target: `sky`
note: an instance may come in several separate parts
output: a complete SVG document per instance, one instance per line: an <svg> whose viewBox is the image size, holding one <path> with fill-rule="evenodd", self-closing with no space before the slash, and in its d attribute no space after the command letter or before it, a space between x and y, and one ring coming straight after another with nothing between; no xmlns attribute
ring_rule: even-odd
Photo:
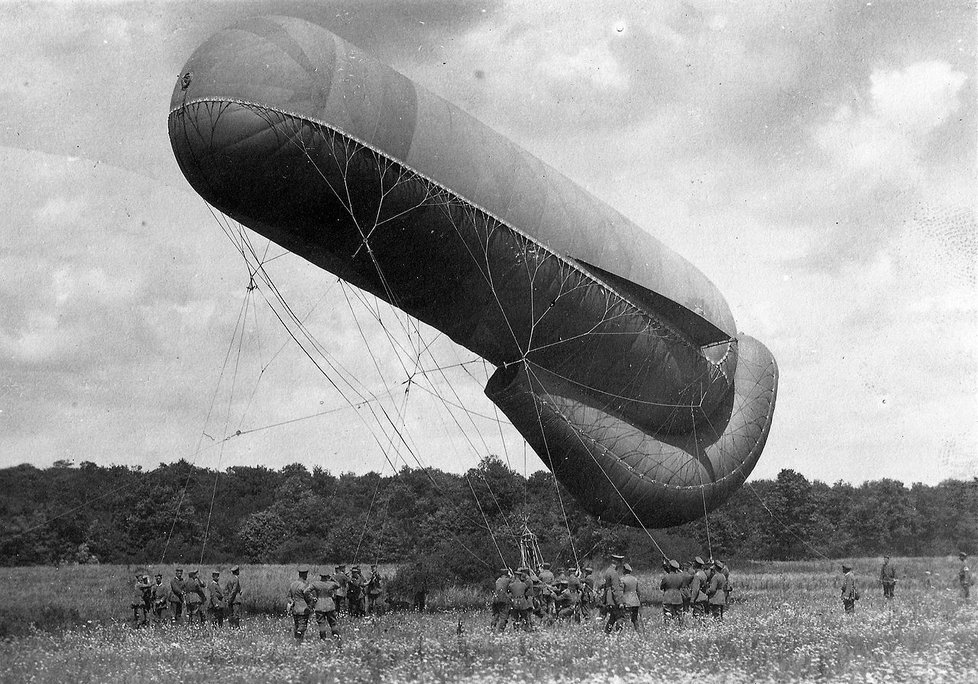
<svg viewBox="0 0 978 684"><path fill-rule="evenodd" d="M332 359L360 382L359 395L339 394L277 323L216 218L183 178L170 151L166 125L170 95L186 58L212 33L254 14L286 14L314 20L511 138L655 235L702 270L727 298L739 329L761 340L776 356L781 375L773 428L752 478L771 478L785 467L826 482L887 479L930 483L978 475L978 234L976 230L976 14L974 2L443 2L90 2L0 3L0 160L6 170L0 212L0 468L28 462L44 468L58 460L152 467L183 458L206 467L303 463L341 473L426 465L462 472L491 452L525 473L544 467L481 393L489 369L430 330L421 333L433 351L428 367L461 365L434 373L403 366L370 311L397 329L398 315L273 245L267 248L274 280ZM377 422L380 406L395 419Z"/></svg>

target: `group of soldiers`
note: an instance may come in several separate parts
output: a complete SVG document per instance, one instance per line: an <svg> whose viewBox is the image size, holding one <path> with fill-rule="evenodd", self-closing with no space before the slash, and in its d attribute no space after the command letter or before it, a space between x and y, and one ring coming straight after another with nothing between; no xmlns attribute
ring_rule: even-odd
<svg viewBox="0 0 978 684"><path fill-rule="evenodd" d="M170 621L179 625L185 613L189 625L206 623L208 615L213 625L222 626L226 617L231 628L240 626L241 602L240 568L236 565L230 569L230 577L221 586L221 572L215 569L211 574L211 581L206 584L200 579L198 570L189 570L188 577L184 578L182 568L175 568L174 577L164 585L162 573L156 573L154 582L150 581L149 575L136 575L134 599L131 604L134 628L148 625L151 619L158 624Z"/></svg>
<svg viewBox="0 0 978 684"><path fill-rule="evenodd" d="M354 564L348 576L345 564L336 565L332 574L324 571L319 574L319 580L309 581L310 567L301 565L298 569L298 578L289 585L287 596L287 612L293 618L294 628L293 635L297 642L302 642L311 617L316 620L320 639L325 641L328 635L337 640L340 636L337 615L344 608L350 617L357 618L377 612L383 591L383 580L376 565L371 565L370 576L364 576L359 566Z"/></svg>
<svg viewBox="0 0 978 684"><path fill-rule="evenodd" d="M608 633L621 631L629 621L636 632L643 629L640 610L641 600L637 579L621 554L611 554L606 568L596 575L591 567L580 568L570 564L552 571L549 563L543 562L535 570L525 565L514 570L503 566L494 585L491 605L492 613L490 628L495 631L504 631L511 620L514 628L532 630L535 621L547 625L564 620L583 621L598 617L605 621L604 629ZM704 561L700 556L682 565L676 560L663 559L664 574L660 585L663 595L663 614L665 623L682 624L683 616L689 613L698 618L711 615L717 620L722 620L728 596L731 590L728 567L721 561Z"/></svg>
<svg viewBox="0 0 978 684"><path fill-rule="evenodd" d="M845 614L854 614L856 603L861 597L852 566L847 563L842 563L843 577L841 591L841 599ZM884 556L879 573L878 583L882 590L884 599L889 600L894 599L896 585L898 581L896 569L890 562L890 556ZM970 569L967 564L968 555L964 551L958 553L959 565L957 578L962 600L968 602L970 594L970 588L974 583ZM926 574L926 586L930 588L931 577L929 570Z"/></svg>

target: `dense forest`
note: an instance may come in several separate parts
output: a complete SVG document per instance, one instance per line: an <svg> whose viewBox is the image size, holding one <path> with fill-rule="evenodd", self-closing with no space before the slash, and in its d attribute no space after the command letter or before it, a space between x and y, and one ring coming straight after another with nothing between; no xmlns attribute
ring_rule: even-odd
<svg viewBox="0 0 978 684"><path fill-rule="evenodd" d="M561 560L591 557L611 549L625 550L638 566L658 563L660 556L645 531L603 523L584 512L572 497L544 470L524 478L496 457L489 457L463 475L408 467L392 476L335 474L294 464L276 471L261 467L232 467L220 472L196 467L185 461L162 465L149 472L130 467L61 463L45 470L25 465L0 470L0 564L13 565L98 562L109 563L285 562L310 561L404 562L430 559L454 578L482 575L519 556L517 542L525 522L538 537L543 557ZM978 479L905 487L901 482L885 479L854 486L844 482L828 485L784 469L775 480L752 481L704 520L650 533L668 556L684 558L711 552L717 558L786 559L880 555L915 556L978 550Z"/></svg>

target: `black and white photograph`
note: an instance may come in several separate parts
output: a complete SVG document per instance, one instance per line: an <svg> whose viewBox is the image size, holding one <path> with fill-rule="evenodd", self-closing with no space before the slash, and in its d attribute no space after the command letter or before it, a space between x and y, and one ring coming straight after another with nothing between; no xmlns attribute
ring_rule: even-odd
<svg viewBox="0 0 978 684"><path fill-rule="evenodd" d="M0 0L0 162L5 170L0 208L0 680L12 682L978 682L978 62L978 5L960 0L540 0L208 0Z"/></svg>

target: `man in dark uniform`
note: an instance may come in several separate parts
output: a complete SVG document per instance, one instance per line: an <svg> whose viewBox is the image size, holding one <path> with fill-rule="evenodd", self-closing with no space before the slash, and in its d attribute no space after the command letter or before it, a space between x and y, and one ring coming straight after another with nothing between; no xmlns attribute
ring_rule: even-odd
<svg viewBox="0 0 978 684"><path fill-rule="evenodd" d="M328 632L335 639L339 639L340 635L337 625L337 614L334 593L339 586L328 573L322 572L319 580L312 583L315 596L314 612L318 628L320 640L326 641Z"/></svg>
<svg viewBox="0 0 978 684"><path fill-rule="evenodd" d="M970 588L974 583L970 569L967 564L967 554L964 552L959 552L959 556L960 565L958 575L958 581L961 592L962 601L967 602L970 600Z"/></svg>
<svg viewBox="0 0 978 684"><path fill-rule="evenodd" d="M582 617L586 619L592 618L597 599L597 594L593 572L593 568L589 566L584 568L584 575L581 581L581 607Z"/></svg>
<svg viewBox="0 0 978 684"><path fill-rule="evenodd" d="M183 568L176 568L175 575L170 582L170 593L168 598L174 623L179 624L182 616L184 603L184 595L186 582L183 576Z"/></svg>
<svg viewBox="0 0 978 684"><path fill-rule="evenodd" d="M333 575L333 579L340 587L334 591L334 598L338 612L347 608L348 586L351 578L346 574L346 568L345 564L340 564L335 567Z"/></svg>
<svg viewBox="0 0 978 684"><path fill-rule="evenodd" d="M131 603L131 607L133 611L133 627L137 628L148 625L149 621L149 615L152 608L152 585L149 580L149 576L136 574L135 579L133 598Z"/></svg>
<svg viewBox="0 0 978 684"><path fill-rule="evenodd" d="M514 627L521 627L527 631L531 629L529 614L532 606L531 595L531 585L528 579L529 569L525 566L518 569L515 577L509 584L506 591L510 602L510 616L513 621Z"/></svg>
<svg viewBox="0 0 978 684"><path fill-rule="evenodd" d="M504 632L508 620L509 610L509 597L507 591L513 577L511 570L507 567L503 567L499 569L500 575L495 581L494 586L494 591L491 605L492 617L490 625L490 630Z"/></svg>
<svg viewBox="0 0 978 684"><path fill-rule="evenodd" d="M854 613L855 603L860 597L851 566L847 564L842 564L843 580L841 591L841 597L845 613L850 614Z"/></svg>
<svg viewBox="0 0 978 684"><path fill-rule="evenodd" d="M666 625L673 621L682 625L683 600L682 589L685 581L684 574L680 572L680 564L675 560L670 560L665 565L669 567L660 584L660 588L663 592L662 604L663 608L663 620Z"/></svg>
<svg viewBox="0 0 978 684"><path fill-rule="evenodd" d="M362 574L359 565L354 565L351 570L351 576L347 586L349 613L351 617L361 617L365 615L364 604L364 592L366 581Z"/></svg>
<svg viewBox="0 0 978 684"><path fill-rule="evenodd" d="M223 625L225 613L225 598L224 593L220 585L220 572L216 570L212 572L212 578L208 587L208 606L207 611L210 616L212 624L219 627Z"/></svg>
<svg viewBox="0 0 978 684"><path fill-rule="evenodd" d="M308 624L309 612L315 604L315 592L307 581L309 569L307 566L298 566L298 578L290 584L287 594L288 599L287 610L294 620L294 630L293 635L297 643L301 643Z"/></svg>
<svg viewBox="0 0 978 684"><path fill-rule="evenodd" d="M636 632L641 632L644 628L642 623L640 611L641 605L641 601L638 589L638 582L637 577L633 574L630 564L626 563L623 566L624 573L621 579L622 583L623 593L624 616L629 618Z"/></svg>
<svg viewBox="0 0 978 684"><path fill-rule="evenodd" d="M204 589L204 583L200 580L198 571L196 569L189 572L189 576L186 584L184 597L187 611L187 617L188 625L194 624L196 618L200 625L205 624L204 604L206 600Z"/></svg>
<svg viewBox="0 0 978 684"><path fill-rule="evenodd" d="M376 564L372 564L370 577L367 580L366 590L367 610L368 614L373 614L379 605L383 590L383 581Z"/></svg>
<svg viewBox="0 0 978 684"><path fill-rule="evenodd" d="M680 573L682 578L682 588L681 590L683 602L682 614L690 614L692 602L691 588L692 582L695 576L695 571L692 562L686 560L682 565Z"/></svg>
<svg viewBox="0 0 978 684"><path fill-rule="evenodd" d="M236 565L231 568L231 577L225 585L224 591L226 599L226 612L230 628L235 628L239 627L242 607L241 604L241 588L239 576L240 570L239 566Z"/></svg>
<svg viewBox="0 0 978 684"><path fill-rule="evenodd" d="M694 575L690 584L690 598L692 605L692 615L695 617L704 617L708 611L708 596L706 592L708 584L708 578L705 567L706 563L701 557L697 556L693 562Z"/></svg>
<svg viewBox="0 0 978 684"><path fill-rule="evenodd" d="M610 554L610 564L602 574L601 579L601 589L600 596L608 617L604 628L607 635L615 631L620 632L624 625L624 613L622 575L624 556L616 554Z"/></svg>
<svg viewBox="0 0 978 684"><path fill-rule="evenodd" d="M882 565L880 571L880 583L882 587L884 599L892 599L894 596L894 591L897 580L894 566L890 564L890 560L889 556L884 556Z"/></svg>
<svg viewBox="0 0 978 684"><path fill-rule="evenodd" d="M706 592L708 596L709 611L715 620L722 621L726 604L727 586L727 580L723 572L723 564L718 562L714 564L712 576L710 576Z"/></svg>
<svg viewBox="0 0 978 684"><path fill-rule="evenodd" d="M155 575L155 582L152 587L152 601L154 621L158 623L164 621L169 595L169 587L163 584L163 576L160 572Z"/></svg>

